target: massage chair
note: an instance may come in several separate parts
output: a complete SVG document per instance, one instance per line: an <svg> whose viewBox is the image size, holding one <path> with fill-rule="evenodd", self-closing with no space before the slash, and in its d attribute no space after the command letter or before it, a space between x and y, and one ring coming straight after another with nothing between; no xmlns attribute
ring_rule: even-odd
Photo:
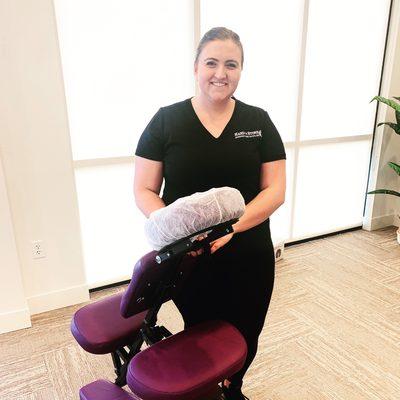
<svg viewBox="0 0 400 400"><path fill-rule="evenodd" d="M155 249L144 256L136 263L130 283L126 291L87 305L78 310L73 317L70 330L81 347L91 354L111 354L116 376L114 382L102 379L88 384L80 389L80 400L130 400L139 398L145 400L200 400L210 395L220 382L239 371L244 364L247 354L246 342L238 330L228 322L220 320L212 320L197 324L173 335L166 327L157 324L157 315L163 303L175 298L183 288L188 277L196 266L196 258L186 253L201 249L205 252L210 252L210 242L231 232L232 226L244 212L244 201L235 189L219 188L176 202L152 214L146 223L146 236ZM205 239L198 240L199 235L207 235ZM200 217L198 204L204 212ZM123 389L127 384L131 392ZM232 203L233 196L236 200Z"/></svg>

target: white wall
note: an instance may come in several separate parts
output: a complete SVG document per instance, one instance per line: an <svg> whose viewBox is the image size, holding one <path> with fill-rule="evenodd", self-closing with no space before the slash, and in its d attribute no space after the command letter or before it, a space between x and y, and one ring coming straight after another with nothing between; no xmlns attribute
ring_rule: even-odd
<svg viewBox="0 0 400 400"><path fill-rule="evenodd" d="M386 164L390 161L400 164L400 135L396 135L393 130L385 126L377 128L372 158L371 169L368 191L384 188L400 191L400 177ZM394 0L393 4L386 60L382 85L381 95L387 98L394 96L400 97L400 0ZM367 205L364 220L363 229L372 230L394 224L399 226L399 221L395 216L400 213L400 199L394 196L382 195L367 195ZM395 121L394 110L386 105L381 104L379 105L377 122Z"/></svg>
<svg viewBox="0 0 400 400"><path fill-rule="evenodd" d="M29 309L25 297L21 274L20 267L16 246L12 221L7 193L0 153L0 256L1 254L0 263L0 333L31 326Z"/></svg>
<svg viewBox="0 0 400 400"><path fill-rule="evenodd" d="M15 0L0 2L0 36L2 40L0 51L0 101L2 113L0 120L0 139L5 177L24 289L31 315L37 313L85 301L89 298L85 278L81 242L78 210L60 59L52 0ZM31 240L43 240L48 257L40 259L32 259ZM0 252L0 263L8 262ZM0 291L0 304L4 299L5 293ZM10 304L10 310L15 306Z"/></svg>

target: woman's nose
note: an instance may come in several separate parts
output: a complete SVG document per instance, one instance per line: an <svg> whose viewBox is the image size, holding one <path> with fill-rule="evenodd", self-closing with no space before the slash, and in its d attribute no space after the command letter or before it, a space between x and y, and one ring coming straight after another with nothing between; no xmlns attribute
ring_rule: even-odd
<svg viewBox="0 0 400 400"><path fill-rule="evenodd" d="M225 66L221 65L222 66L218 66L215 71L215 77L219 79L225 78L226 76L226 71Z"/></svg>

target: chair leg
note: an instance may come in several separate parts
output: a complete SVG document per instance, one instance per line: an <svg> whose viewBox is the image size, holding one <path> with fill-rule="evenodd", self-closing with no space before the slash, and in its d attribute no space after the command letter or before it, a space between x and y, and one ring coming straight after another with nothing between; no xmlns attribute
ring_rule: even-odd
<svg viewBox="0 0 400 400"><path fill-rule="evenodd" d="M117 386L122 387L127 384L126 379L127 372L130 360L139 352L143 343L143 340L140 334L138 337L132 345L126 346L130 349L129 353L125 348L121 348L112 353L111 354L114 366L114 370L116 374L115 382L114 382Z"/></svg>
<svg viewBox="0 0 400 400"><path fill-rule="evenodd" d="M121 372L122 365L121 360L117 352L112 352L111 355L113 362L114 367L114 371L118 378L120 376Z"/></svg>

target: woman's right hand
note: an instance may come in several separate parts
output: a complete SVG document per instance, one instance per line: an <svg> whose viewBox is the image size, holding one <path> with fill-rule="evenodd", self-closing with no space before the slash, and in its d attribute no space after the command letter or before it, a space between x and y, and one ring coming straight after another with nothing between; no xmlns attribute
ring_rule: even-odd
<svg viewBox="0 0 400 400"><path fill-rule="evenodd" d="M203 249L201 247L200 249L196 251L192 251L188 252L188 254L194 257L201 255L203 253ZM195 239L199 241L200 241L205 239L207 236L207 234L205 233L201 234Z"/></svg>

